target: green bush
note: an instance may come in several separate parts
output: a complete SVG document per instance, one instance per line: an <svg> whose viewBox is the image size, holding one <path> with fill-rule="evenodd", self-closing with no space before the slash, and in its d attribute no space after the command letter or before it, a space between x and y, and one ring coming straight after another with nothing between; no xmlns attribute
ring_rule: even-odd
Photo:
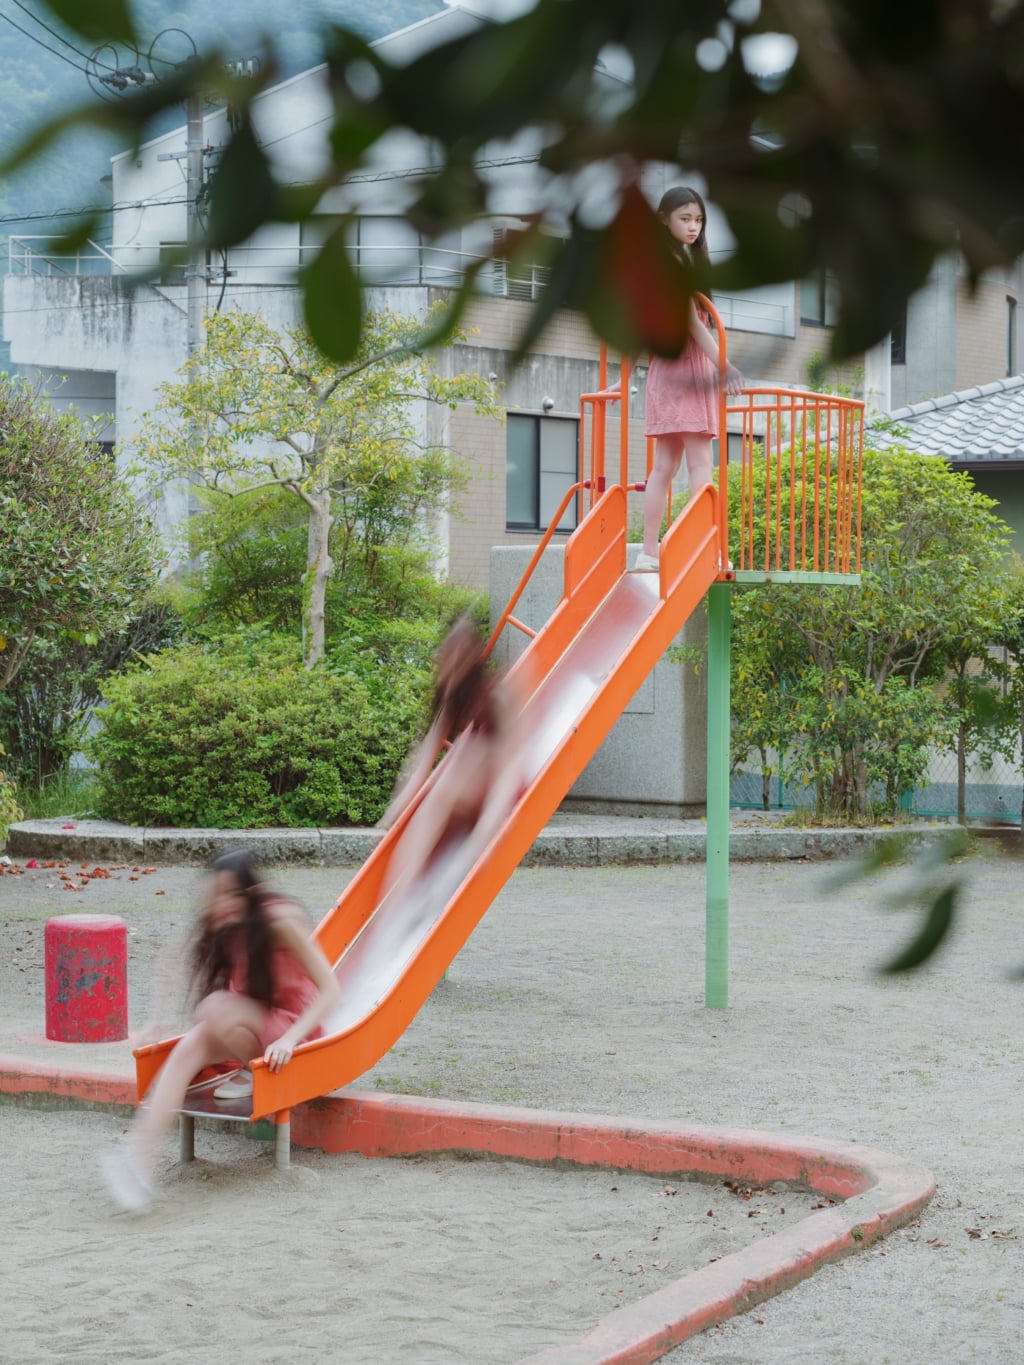
<svg viewBox="0 0 1024 1365"><path fill-rule="evenodd" d="M18 782L23 804L28 808L39 805L44 788L55 780L59 789L68 777L71 759L84 743L92 709L99 703L101 679L125 666L129 660L179 642L183 634L181 623L166 605L154 602L147 605L126 629L111 633L95 644L44 635L33 640L14 679L0 690L0 744L6 748L9 772Z"/></svg>
<svg viewBox="0 0 1024 1365"><path fill-rule="evenodd" d="M325 664L306 671L297 641L256 629L240 632L214 647L191 646L148 657L142 664L103 682L100 730L87 746L99 769L98 809L102 815L135 824L235 828L374 823L386 807L398 770L420 723L430 680L429 670L400 660L383 661L372 651L353 647L335 652Z"/></svg>
<svg viewBox="0 0 1024 1365"><path fill-rule="evenodd" d="M0 769L0 846L6 836L8 827L21 818L23 813L16 800L16 787L13 781L8 778L4 770ZM0 745L0 758L5 751Z"/></svg>

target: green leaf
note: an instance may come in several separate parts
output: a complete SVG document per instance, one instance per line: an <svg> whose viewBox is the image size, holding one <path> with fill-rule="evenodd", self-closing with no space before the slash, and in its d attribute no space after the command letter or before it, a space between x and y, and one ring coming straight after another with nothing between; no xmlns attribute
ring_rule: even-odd
<svg viewBox="0 0 1024 1365"><path fill-rule="evenodd" d="M50 240L45 249L46 253L63 254L73 254L86 244L95 236L101 220L99 214L94 212L86 215L64 234L60 234Z"/></svg>
<svg viewBox="0 0 1024 1365"><path fill-rule="evenodd" d="M523 330L517 339L513 359L514 366L520 364L559 309L573 307L582 281L588 272L593 254L592 238L577 232L565 242L557 244L549 281L530 311Z"/></svg>
<svg viewBox="0 0 1024 1365"><path fill-rule="evenodd" d="M427 350L447 340L456 329L466 309L476 294L477 276L488 262L481 260L470 265L466 270L458 289L448 295L434 322L424 330L418 341L418 349Z"/></svg>
<svg viewBox="0 0 1024 1365"><path fill-rule="evenodd" d="M313 214L324 191L322 184L279 187L277 191L276 218L282 222L301 222Z"/></svg>
<svg viewBox="0 0 1024 1365"><path fill-rule="evenodd" d="M231 246L246 239L262 225L277 216L278 192L268 161L258 142L251 123L246 119L227 147L211 183L210 200L209 236L212 245L219 247Z"/></svg>
<svg viewBox="0 0 1024 1365"><path fill-rule="evenodd" d="M46 6L64 25L93 41L109 40L135 46L136 42L135 28L127 0L79 0L43 0Z"/></svg>
<svg viewBox="0 0 1024 1365"><path fill-rule="evenodd" d="M305 320L312 338L325 355L339 362L348 362L357 353L362 333L362 309L360 283L350 261L346 240L348 224L344 221L327 238L317 257L303 274Z"/></svg>
<svg viewBox="0 0 1024 1365"><path fill-rule="evenodd" d="M915 969L927 961L943 941L953 922L956 898L959 890L959 883L952 883L941 891L931 905L920 933L894 958L879 970L884 974L897 974Z"/></svg>

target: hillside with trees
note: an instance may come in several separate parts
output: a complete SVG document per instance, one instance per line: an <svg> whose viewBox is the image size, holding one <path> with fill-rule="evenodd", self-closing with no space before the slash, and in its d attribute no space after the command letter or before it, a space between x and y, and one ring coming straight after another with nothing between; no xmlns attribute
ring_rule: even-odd
<svg viewBox="0 0 1024 1365"><path fill-rule="evenodd" d="M190 38L201 53L217 48L242 60L260 53L262 34L271 33L284 77L322 61L322 46L317 36L323 22L345 22L372 39L397 30L443 8L440 0L338 0L292 0L285 8L271 0L226 0L214 6L191 0L170 7L159 0L139 0L134 8L145 51L137 56L126 49L92 49L81 36L61 27L52 12L32 0L7 0L0 12L0 104L8 146L14 146L34 127L61 110L89 101L117 100L119 95L96 82L95 72L139 62L144 69L168 70L191 51ZM82 208L110 206L109 188L101 181L109 172L109 158L123 147L122 140L92 128L75 133L41 154L28 170L0 182L0 243L6 268L8 235L47 235L67 225ZM185 119L183 111L170 111L163 116L164 127ZM1 348L0 368L5 368L6 354Z"/></svg>

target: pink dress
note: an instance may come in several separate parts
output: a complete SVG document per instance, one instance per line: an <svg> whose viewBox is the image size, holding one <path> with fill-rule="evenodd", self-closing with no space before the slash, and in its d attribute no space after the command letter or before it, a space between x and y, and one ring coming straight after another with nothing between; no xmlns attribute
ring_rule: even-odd
<svg viewBox="0 0 1024 1365"><path fill-rule="evenodd" d="M715 366L692 337L678 358L670 359L655 356L651 358L646 387L646 435L652 437L683 432L707 435L713 437L718 435L718 387Z"/></svg>
<svg viewBox="0 0 1024 1365"><path fill-rule="evenodd" d="M262 1006L263 1020L259 1036L259 1046L264 1050L288 1030L317 995L319 989L294 954L284 947L272 947L270 953L270 968L272 984L272 1002L270 1006ZM227 989L233 993L247 994L247 960L243 951L235 954ZM304 1041L322 1036L323 1030L318 1026L309 1033Z"/></svg>

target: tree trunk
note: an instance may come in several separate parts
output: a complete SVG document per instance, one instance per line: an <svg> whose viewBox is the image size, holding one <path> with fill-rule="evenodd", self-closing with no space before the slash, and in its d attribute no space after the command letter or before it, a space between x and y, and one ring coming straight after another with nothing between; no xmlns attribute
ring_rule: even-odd
<svg viewBox="0 0 1024 1365"><path fill-rule="evenodd" d="M759 750L761 760L762 806L764 811L770 811L770 788L771 776L767 764L767 754L764 747L760 745Z"/></svg>
<svg viewBox="0 0 1024 1365"><path fill-rule="evenodd" d="M1024 703L1022 703L1020 721L1020 748L1022 772L1024 770ZM1021 819L1022 831L1024 831L1024 789L1022 789Z"/></svg>
<svg viewBox="0 0 1024 1365"><path fill-rule="evenodd" d="M962 722L958 725L957 740L957 818L959 824L964 824L966 820L966 724Z"/></svg>
<svg viewBox="0 0 1024 1365"><path fill-rule="evenodd" d="M325 642L325 607L326 589L332 567L329 551L329 535L332 523L330 489L319 489L309 497L307 569L304 584L303 619L303 646L305 667L310 669L323 657Z"/></svg>

